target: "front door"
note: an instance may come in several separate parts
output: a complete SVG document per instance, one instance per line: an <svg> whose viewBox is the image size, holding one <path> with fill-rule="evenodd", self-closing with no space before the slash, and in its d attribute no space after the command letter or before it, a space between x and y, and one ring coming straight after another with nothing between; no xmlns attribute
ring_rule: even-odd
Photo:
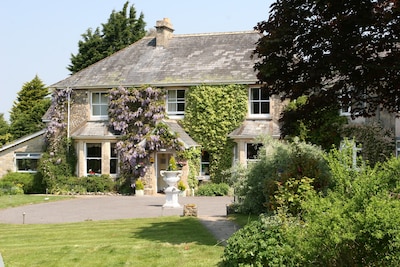
<svg viewBox="0 0 400 267"><path fill-rule="evenodd" d="M160 175L160 171L163 170L167 170L170 158L174 155L171 153L157 153L157 192L163 192L166 187L168 186L163 179L164 178Z"/></svg>

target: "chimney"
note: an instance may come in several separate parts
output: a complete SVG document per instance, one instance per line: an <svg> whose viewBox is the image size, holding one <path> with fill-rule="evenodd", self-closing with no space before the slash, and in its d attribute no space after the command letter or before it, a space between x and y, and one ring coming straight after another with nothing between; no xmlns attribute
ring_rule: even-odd
<svg viewBox="0 0 400 267"><path fill-rule="evenodd" d="M169 41L172 37L174 29L173 30L173 26L170 21L169 18L165 18L162 20L160 20L156 22L156 46L159 47L165 47L167 46Z"/></svg>

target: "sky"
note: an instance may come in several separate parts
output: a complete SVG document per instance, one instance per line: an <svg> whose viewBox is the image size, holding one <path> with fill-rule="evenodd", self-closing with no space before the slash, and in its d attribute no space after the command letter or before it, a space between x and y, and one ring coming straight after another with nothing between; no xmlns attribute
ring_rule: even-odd
<svg viewBox="0 0 400 267"><path fill-rule="evenodd" d="M71 75L67 68L70 63L71 54L76 54L78 50L78 43L83 33L90 28L94 29L107 22L109 16L113 10L120 11L127 0L30 0L1 0L0 7L0 34L1 38L0 45L0 113L4 114L5 119L9 120L9 113L24 83L31 81L37 75L47 87ZM270 6L274 1L270 0L150 0L130 0L129 5L133 4L137 12L137 16L143 12L147 30L153 28L158 20L169 18L175 29L174 33L179 34L223 32L251 30L259 22L268 19Z"/></svg>

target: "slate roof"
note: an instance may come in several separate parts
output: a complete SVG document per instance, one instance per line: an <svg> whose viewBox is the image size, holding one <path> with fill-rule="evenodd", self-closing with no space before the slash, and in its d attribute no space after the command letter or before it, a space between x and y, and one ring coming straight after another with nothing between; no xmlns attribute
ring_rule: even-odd
<svg viewBox="0 0 400 267"><path fill-rule="evenodd" d="M63 88L70 87L75 89L96 88L111 88L119 86L136 86L147 85L158 86L212 84L253 84L257 82L256 74L253 68L256 61L251 56L260 37L259 33L252 31L241 32L173 35L166 47L156 46L156 37L146 37L104 59L65 79L50 86L54 88Z"/></svg>
<svg viewBox="0 0 400 267"><path fill-rule="evenodd" d="M81 127L72 133L71 136L75 139L94 139L98 138L103 139L107 138L110 139L115 139L118 135L112 132L107 121L88 121Z"/></svg>
<svg viewBox="0 0 400 267"><path fill-rule="evenodd" d="M163 120L164 123L168 126L171 131L177 134L178 138L178 140L182 142L184 144L185 148L189 148L191 147L198 146L198 145L184 130L178 123L177 121L173 120Z"/></svg>
<svg viewBox="0 0 400 267"><path fill-rule="evenodd" d="M253 120L246 120L236 129L228 135L230 137L234 139L253 139L263 135L269 135L277 138L278 137L280 136L279 125L274 122L275 121Z"/></svg>
<svg viewBox="0 0 400 267"><path fill-rule="evenodd" d="M46 133L46 129L43 129L39 131L20 138L8 144L4 145L0 147L0 152L2 152L11 148L19 145L23 143L31 140L37 137L42 136Z"/></svg>

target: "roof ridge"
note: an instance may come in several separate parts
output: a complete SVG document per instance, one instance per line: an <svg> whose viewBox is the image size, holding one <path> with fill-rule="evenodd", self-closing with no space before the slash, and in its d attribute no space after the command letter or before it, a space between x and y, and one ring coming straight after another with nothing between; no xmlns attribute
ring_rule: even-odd
<svg viewBox="0 0 400 267"><path fill-rule="evenodd" d="M199 36L204 36L221 35L226 35L241 34L245 34L260 33L254 30L248 30L246 31L241 31L223 32L216 32L202 33L198 33L180 34L174 34L173 37L182 37Z"/></svg>

